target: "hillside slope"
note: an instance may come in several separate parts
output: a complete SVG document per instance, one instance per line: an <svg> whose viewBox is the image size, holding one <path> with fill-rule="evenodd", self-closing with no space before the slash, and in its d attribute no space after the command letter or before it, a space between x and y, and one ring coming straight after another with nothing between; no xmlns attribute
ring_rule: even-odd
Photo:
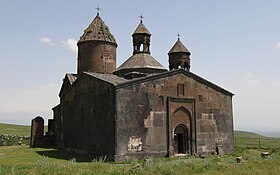
<svg viewBox="0 0 280 175"><path fill-rule="evenodd" d="M0 135L5 134L19 135L22 136L29 136L31 131L31 127L29 126L18 125L10 124L6 124L0 123Z"/></svg>
<svg viewBox="0 0 280 175"><path fill-rule="evenodd" d="M234 131L234 136L238 138L267 138L264 136L259 134L253 133L255 132L241 131L236 131L238 130Z"/></svg>

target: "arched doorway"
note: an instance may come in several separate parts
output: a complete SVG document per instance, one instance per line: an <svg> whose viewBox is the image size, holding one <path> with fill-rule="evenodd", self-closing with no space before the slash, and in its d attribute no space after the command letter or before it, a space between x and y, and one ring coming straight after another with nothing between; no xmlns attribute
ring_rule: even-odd
<svg viewBox="0 0 280 175"><path fill-rule="evenodd" d="M177 154L185 154L189 153L189 134L188 130L184 125L180 124L181 125L177 125L174 130L174 153Z"/></svg>
<svg viewBox="0 0 280 175"><path fill-rule="evenodd" d="M167 111L167 136L168 134L167 147L168 154L167 156L171 157L175 154L185 154L192 155L197 152L196 125L196 117L195 104L194 99L183 98L171 97L167 97L166 101Z"/></svg>

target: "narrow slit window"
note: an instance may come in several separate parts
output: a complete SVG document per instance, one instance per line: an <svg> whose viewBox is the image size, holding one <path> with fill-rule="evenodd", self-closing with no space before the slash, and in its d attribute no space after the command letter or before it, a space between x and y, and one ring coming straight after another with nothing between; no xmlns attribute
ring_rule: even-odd
<svg viewBox="0 0 280 175"><path fill-rule="evenodd" d="M198 101L201 102L203 102L203 96L201 95L198 96Z"/></svg>
<svg viewBox="0 0 280 175"><path fill-rule="evenodd" d="M158 102L159 104L158 103L159 107L163 107L164 105L164 100L163 96L159 96Z"/></svg>
<svg viewBox="0 0 280 175"><path fill-rule="evenodd" d="M184 84L177 84L177 96L179 97L180 96L184 96L185 95L184 90Z"/></svg>

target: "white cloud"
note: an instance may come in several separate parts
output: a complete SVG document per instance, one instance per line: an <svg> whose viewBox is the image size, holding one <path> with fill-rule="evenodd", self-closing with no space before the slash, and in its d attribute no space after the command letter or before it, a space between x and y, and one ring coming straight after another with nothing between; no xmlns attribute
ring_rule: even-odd
<svg viewBox="0 0 280 175"><path fill-rule="evenodd" d="M280 49L280 42L279 42L277 43L276 43L275 47Z"/></svg>
<svg viewBox="0 0 280 175"><path fill-rule="evenodd" d="M59 41L61 42L57 42L51 41L53 40L47 37L42 37L40 40L41 43L43 44L47 44L49 46L53 46L62 47L69 51L76 53L78 52L77 41L75 39L71 38L64 40Z"/></svg>
<svg viewBox="0 0 280 175"><path fill-rule="evenodd" d="M75 39L71 38L69 39L60 41L60 42L62 45L63 46L70 51L77 53L78 49L77 45L77 41Z"/></svg>
<svg viewBox="0 0 280 175"><path fill-rule="evenodd" d="M42 44L46 44L50 46L54 46L56 44L54 43L53 43L51 39L47 37L42 37L40 40L40 41Z"/></svg>
<svg viewBox="0 0 280 175"><path fill-rule="evenodd" d="M248 72L247 73L243 75L242 79L246 81L252 79L253 77L252 73Z"/></svg>
<svg viewBox="0 0 280 175"><path fill-rule="evenodd" d="M257 85L260 84L260 80L255 79L255 78L251 72L248 72L244 74L242 78L242 80L248 83L253 85Z"/></svg>

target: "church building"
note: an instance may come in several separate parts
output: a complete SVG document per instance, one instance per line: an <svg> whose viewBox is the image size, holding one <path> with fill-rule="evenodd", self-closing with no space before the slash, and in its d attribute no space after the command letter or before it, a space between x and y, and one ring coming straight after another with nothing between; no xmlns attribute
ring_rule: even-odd
<svg viewBox="0 0 280 175"><path fill-rule="evenodd" d="M229 153L234 150L232 98L233 93L191 72L191 53L182 42L179 37L175 43L167 53L169 64L168 70L159 63L151 54L151 33L144 24L142 18L132 35L132 55L116 69L116 58L117 42L97 12L97 15L89 26L84 31L78 42L78 52L77 73L66 73L59 95L61 103L53 108L54 114L53 119L49 120L49 127L48 134L54 136L54 144L66 150L106 157L113 161L118 161L152 156L161 157L170 157L179 155L208 154L220 152Z"/></svg>

